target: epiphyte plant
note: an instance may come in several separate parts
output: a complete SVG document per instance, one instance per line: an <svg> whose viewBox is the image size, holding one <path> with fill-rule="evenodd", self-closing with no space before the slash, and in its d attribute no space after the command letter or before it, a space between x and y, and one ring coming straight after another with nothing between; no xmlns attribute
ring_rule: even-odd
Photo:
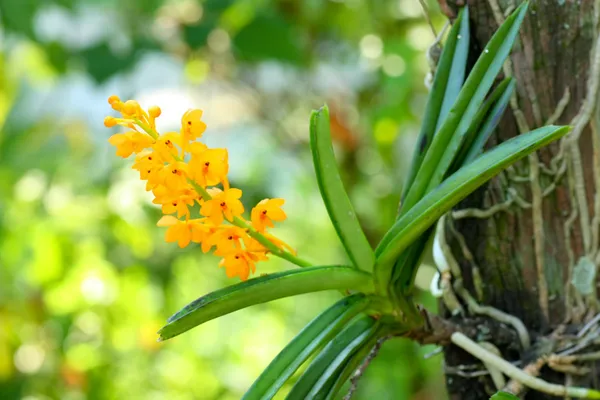
<svg viewBox="0 0 600 400"><path fill-rule="evenodd" d="M113 135L110 140L122 158L136 153L134 166L165 213L157 225L167 227L166 240L182 247L198 242L206 252L214 248L228 277L238 276L242 281L198 298L173 315L158 332L160 341L168 340L205 322L250 306L290 296L325 290L339 290L344 297L315 318L284 348L247 391L245 399L271 399L304 363L308 363L286 397L290 399L329 399L334 397L380 339L391 336L417 337L415 333L432 328L426 311L414 304L414 278L437 221L456 204L506 167L568 133L569 127L545 126L514 138L486 151L484 147L509 102L514 86L511 78L496 82L499 73L515 42L528 5L524 2L505 21L493 36L466 77L469 42L469 15L466 7L461 10L448 35L435 73L410 171L404 187L397 218L374 250L369 245L342 183L331 143L329 113L326 106L312 113L310 120L310 144L318 186L332 223L348 256L349 265L314 265L298 257L291 247L267 231L275 222L284 220L283 199L265 199L252 209L250 219L244 219L240 189L230 187L227 177L229 162L227 149L210 149L198 140L206 129L200 110L189 110L184 114L180 132L159 133L154 125L161 109L152 107L145 111L134 100L123 101L112 95L108 102L123 116L105 118L106 127L119 125L129 128L129 132ZM283 258L300 268L249 278L258 261L266 260L269 255ZM197 219L190 214L196 203L200 207Z"/></svg>

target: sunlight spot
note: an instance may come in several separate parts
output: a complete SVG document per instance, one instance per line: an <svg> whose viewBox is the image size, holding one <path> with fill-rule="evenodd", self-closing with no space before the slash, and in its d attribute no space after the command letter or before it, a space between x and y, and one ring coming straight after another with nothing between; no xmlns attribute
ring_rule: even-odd
<svg viewBox="0 0 600 400"><path fill-rule="evenodd" d="M99 303L107 301L108 293L107 288L105 282L99 277L95 275L88 275L81 283L80 290L86 300L95 303Z"/></svg>
<svg viewBox="0 0 600 400"><path fill-rule="evenodd" d="M14 356L14 363L17 369L21 372L28 374L32 374L38 371L41 367L44 361L45 357L45 353L43 349L38 345L29 344L27 345L23 345L19 347Z"/></svg>
<svg viewBox="0 0 600 400"><path fill-rule="evenodd" d="M379 58L382 54L383 50L383 43L380 37L376 35L372 34L368 34L363 37L360 42L360 50L363 57L370 59L375 59Z"/></svg>
<svg viewBox="0 0 600 400"><path fill-rule="evenodd" d="M219 53L223 53L230 49L230 39L229 35L225 30L217 28L217 29L212 30L207 39L208 46L215 52Z"/></svg>
<svg viewBox="0 0 600 400"><path fill-rule="evenodd" d="M186 63L185 68L185 74L189 81L193 83L201 83L207 78L210 71L210 65L206 61L199 59L193 59Z"/></svg>
<svg viewBox="0 0 600 400"><path fill-rule="evenodd" d="M406 64L403 58L396 54L390 54L385 57L382 68L387 75L391 77L396 77L401 76L405 72L406 68Z"/></svg>
<svg viewBox="0 0 600 400"><path fill-rule="evenodd" d="M386 144L392 143L395 139L398 133L398 125L396 121L390 118L384 118L376 122L374 131L374 135L377 142L381 144Z"/></svg>
<svg viewBox="0 0 600 400"><path fill-rule="evenodd" d="M399 0L397 4L394 10L393 10L396 18L419 18L423 16L423 11L418 1L404 0Z"/></svg>
<svg viewBox="0 0 600 400"><path fill-rule="evenodd" d="M77 317L75 321L75 325L84 333L89 336L95 336L101 333L102 323L101 317L97 314L91 311L86 311Z"/></svg>
<svg viewBox="0 0 600 400"><path fill-rule="evenodd" d="M428 49L435 39L430 29L424 25L412 27L408 32L407 38L410 45L415 49L419 51L424 51Z"/></svg>
<svg viewBox="0 0 600 400"><path fill-rule="evenodd" d="M73 194L70 187L63 185L58 184L52 186L46 193L44 200L44 204L50 215L58 215L63 210L70 206L73 201Z"/></svg>
<svg viewBox="0 0 600 400"><path fill-rule="evenodd" d="M15 185L15 196L18 200L25 201L34 201L40 198L43 194L47 184L47 179L45 174L40 170L34 169L27 172Z"/></svg>

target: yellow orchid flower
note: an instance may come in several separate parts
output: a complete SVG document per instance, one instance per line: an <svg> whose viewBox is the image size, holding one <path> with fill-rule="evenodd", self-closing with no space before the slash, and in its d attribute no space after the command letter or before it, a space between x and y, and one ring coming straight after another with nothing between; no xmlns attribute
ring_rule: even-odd
<svg viewBox="0 0 600 400"><path fill-rule="evenodd" d="M117 155L124 158L136 154L132 168L138 172L141 180L146 181L146 189L154 195L153 203L160 205L163 215L156 225L167 228L164 239L168 242L175 242L182 248L197 242L205 253L215 247L215 255L223 257L219 265L225 268L227 276L246 280L255 270L257 261L267 260L267 253L272 253L289 259L294 252L292 248L274 236L265 232L268 227L273 227L275 221L282 221L287 218L281 207L284 203L284 199L264 199L251 211L251 224L242 218L244 207L241 201L242 193L240 189L230 187L228 178L229 164L228 151L222 148L212 149L198 140L206 130L206 124L202 121L203 111L196 108L185 112L181 120L181 131L161 134L156 130L156 120L161 114L161 109L154 105L146 111L134 100L123 101L117 96L110 96L108 102L114 110L120 113L121 117L108 116L103 120L106 127L124 126L128 132L113 134L108 141L116 147ZM200 205L200 218L192 218L192 208L196 202ZM255 239L256 235L262 238L260 242Z"/></svg>
<svg viewBox="0 0 600 400"><path fill-rule="evenodd" d="M285 201L284 199L276 198L274 199L265 199L260 201L251 211L251 219L253 227L260 232L264 232L267 227L274 227L273 221L284 221L287 217L285 213L281 208Z"/></svg>
<svg viewBox="0 0 600 400"><path fill-rule="evenodd" d="M210 239L210 243L216 247L215 255L218 255L222 256L234 250L242 248L242 240L248 237L246 230L236 226L225 226L217 229Z"/></svg>
<svg viewBox="0 0 600 400"><path fill-rule="evenodd" d="M127 159L131 154L136 153L136 154L152 146L154 142L150 136L136 131L132 131L124 133L116 134L111 136L108 141L111 144L117 148L116 155Z"/></svg>
<svg viewBox="0 0 600 400"><path fill-rule="evenodd" d="M206 231L206 226L199 220L192 220L182 221L172 216L163 216L158 222L156 226L168 227L165 236L166 242L177 242L180 248L184 248L191 242L200 243L204 238Z"/></svg>
<svg viewBox="0 0 600 400"><path fill-rule="evenodd" d="M223 222L224 218L231 222L235 216L239 216L244 212L244 208L240 200L242 193L241 189L231 188L223 191L217 188L213 188L208 191L212 197L212 199L205 201L202 205L200 212L200 214L208 218L212 221L214 225L219 225Z"/></svg>
<svg viewBox="0 0 600 400"><path fill-rule="evenodd" d="M192 154L189 164L190 174L193 180L203 187L212 186L222 183L226 178L229 169L228 160L228 153L226 149L206 149L199 151L192 150L191 154Z"/></svg>
<svg viewBox="0 0 600 400"><path fill-rule="evenodd" d="M219 264L219 266L225 267L226 275L231 278L231 277L238 276L243 281L248 279L250 272L254 273L256 269L255 263L259 260L250 252L243 250L239 250L226 255Z"/></svg>

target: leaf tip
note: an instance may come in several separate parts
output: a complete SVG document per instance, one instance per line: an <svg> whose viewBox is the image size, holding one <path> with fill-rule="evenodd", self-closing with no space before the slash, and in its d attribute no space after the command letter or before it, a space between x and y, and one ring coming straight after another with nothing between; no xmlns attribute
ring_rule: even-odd
<svg viewBox="0 0 600 400"><path fill-rule="evenodd" d="M316 111L318 115L324 114L325 115L328 117L329 117L329 109L327 104L325 103Z"/></svg>
<svg viewBox="0 0 600 400"><path fill-rule="evenodd" d="M528 9L529 5L529 0L526 0L521 3L517 9L517 12L524 12Z"/></svg>
<svg viewBox="0 0 600 400"><path fill-rule="evenodd" d="M460 14L464 14L464 19L465 19L467 23L469 19L469 8L468 4L461 9L462 13Z"/></svg>
<svg viewBox="0 0 600 400"><path fill-rule="evenodd" d="M319 108L315 110L312 110L310 118L311 126L316 123L318 119L324 116L325 118L329 119L329 110L327 104L325 104Z"/></svg>
<svg viewBox="0 0 600 400"><path fill-rule="evenodd" d="M165 325L158 330L157 333L162 341L164 341L165 340L164 333L165 328L169 325L168 324L166 325Z"/></svg>

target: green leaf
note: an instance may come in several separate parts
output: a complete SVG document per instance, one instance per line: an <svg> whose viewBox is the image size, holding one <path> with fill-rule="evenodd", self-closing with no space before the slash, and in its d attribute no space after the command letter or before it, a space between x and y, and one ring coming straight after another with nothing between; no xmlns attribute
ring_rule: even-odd
<svg viewBox="0 0 600 400"><path fill-rule="evenodd" d="M448 114L455 103L465 80L465 74L470 42L469 15L468 5L460 10L458 19L455 22L452 30L446 44L451 43L455 48L449 75L443 99L443 102L437 119L435 131L437 132L447 118ZM453 32L457 26L459 32Z"/></svg>
<svg viewBox="0 0 600 400"><path fill-rule="evenodd" d="M318 185L324 202L334 227L352 262L357 267L367 271L371 271L375 261L373 251L360 225L353 207L345 191L337 166L331 140L329 114L328 107L324 106L320 110L312 112L310 124L311 149Z"/></svg>
<svg viewBox="0 0 600 400"><path fill-rule="evenodd" d="M415 178L435 133L445 120L450 108L455 102L463 83L469 47L469 28L468 7L464 7L459 13L445 43L439 60L424 114L423 121L417 142L417 148L414 152L406 182L403 190L402 199L406 196Z"/></svg>
<svg viewBox="0 0 600 400"><path fill-rule="evenodd" d="M515 81L511 78L507 78L501 83L493 93L490 102L493 106L485 115L482 123L479 125L473 138L462 147L467 151L465 157L460 157L460 165L463 166L468 164L481 154L485 144L498 124L504 112L510 101L515 85Z"/></svg>
<svg viewBox="0 0 600 400"><path fill-rule="evenodd" d="M480 108L473 120L469 129L465 135L462 146L456 156L451 168L447 171L447 175L451 174L462 166L467 164L480 154L487 140L497 125L509 101L515 85L514 79L510 78L505 78L492 92ZM467 162L467 154L470 154L470 158Z"/></svg>
<svg viewBox="0 0 600 400"><path fill-rule="evenodd" d="M386 234L380 243L381 247L377 261L377 273L383 276L377 278L383 281L390 273L390 269L400 254L443 215L461 200L506 167L549 143L563 136L569 131L570 127L547 126L513 138L480 156L470 164L460 169L446 180L436 189L428 194L396 222Z"/></svg>
<svg viewBox="0 0 600 400"><path fill-rule="evenodd" d="M271 399L283 385L304 362L319 348L340 331L349 320L353 318L368 305L369 299L362 294L356 294L344 298L322 313L307 325L278 355L261 374L244 396L243 400Z"/></svg>
<svg viewBox="0 0 600 400"><path fill-rule="evenodd" d="M381 327L378 332L370 337L345 363L331 387L326 397L326 400L333 400L342 388L345 383L360 366L376 344L379 339L384 336Z"/></svg>
<svg viewBox="0 0 600 400"><path fill-rule="evenodd" d="M527 1L514 11L498 29L484 49L461 90L456 101L447 118L435 135L404 201L401 207L401 214L408 212L422 197L440 184L459 149L463 139L492 84L512 48L527 9Z"/></svg>
<svg viewBox="0 0 600 400"><path fill-rule="evenodd" d="M520 399L516 396L510 393L504 392L498 392L491 397L490 400L518 400Z"/></svg>
<svg viewBox="0 0 600 400"><path fill-rule="evenodd" d="M363 316L357 318L333 339L313 361L304 373L298 380L286 398L292 400L299 399L324 399L334 383L341 369L349 358L359 349L376 333L379 323L369 316Z"/></svg>
<svg viewBox="0 0 600 400"><path fill-rule="evenodd" d="M372 282L371 275L351 267L341 266L320 266L287 271L263 276L221 289L199 298L188 305L168 319L168 324L159 330L160 340L167 340L203 323L213 319L250 306L286 297L325 290L347 290L372 291Z"/></svg>

